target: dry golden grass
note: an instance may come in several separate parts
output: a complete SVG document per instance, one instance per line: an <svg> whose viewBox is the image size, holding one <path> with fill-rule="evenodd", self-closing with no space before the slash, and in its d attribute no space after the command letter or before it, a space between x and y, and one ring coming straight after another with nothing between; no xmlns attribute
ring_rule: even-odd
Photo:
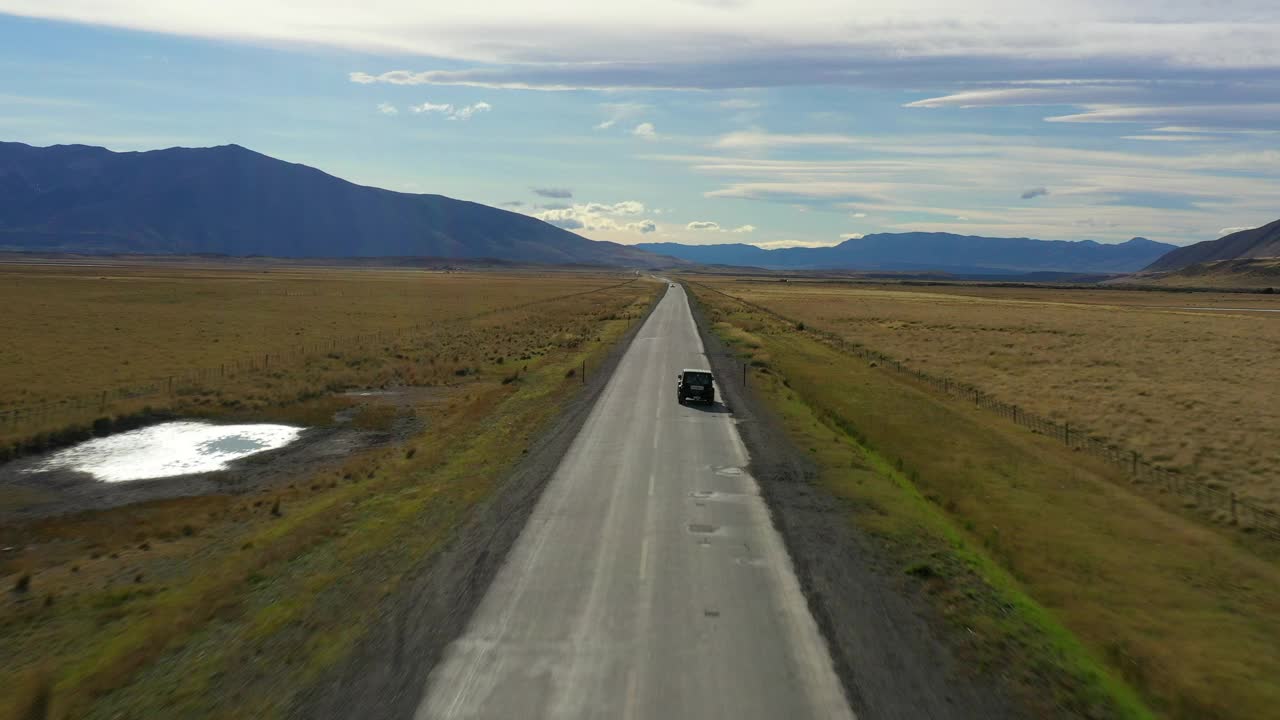
<svg viewBox="0 0 1280 720"><path fill-rule="evenodd" d="M74 268L0 265L0 332L7 341L0 350L0 448L102 416L126 414L147 407L221 411L277 405L343 385L395 383L445 384L499 362L526 362L573 338L566 318L554 310L555 299L606 288L635 278L609 274L571 273L438 273L417 271L308 268L253 271L238 267L177 268L167 267Z"/></svg>
<svg viewBox="0 0 1280 720"><path fill-rule="evenodd" d="M1188 307L1280 309L1280 299L1271 296L1024 288L870 286L857 284L718 280L710 285L812 326L885 353L913 367L975 385L998 398L1117 442L1161 465L1182 470L1272 508L1280 508L1280 410L1275 390L1280 384L1280 313L1183 310Z"/></svg>
<svg viewBox="0 0 1280 720"><path fill-rule="evenodd" d="M1239 719L1270 717L1280 699L1280 568L1237 539L1134 491L1117 469L998 417L829 346L814 335L694 285L718 332L744 355L764 364L749 381L780 412L796 442L812 454L827 490L848 499L851 518L862 530L883 538L886 555L898 562L905 582L925 593L955 628L953 635L964 659L1014 683L1032 707L1028 717Z"/></svg>
<svg viewBox="0 0 1280 720"><path fill-rule="evenodd" d="M284 712L295 692L343 655L404 573L436 549L478 502L482 502L539 429L580 386L566 371L586 360L589 368L643 311L661 285L610 275L435 275L325 271L303 273L348 302L327 304L312 317L303 305L252 322L305 332L314 323L342 331L394 326L380 315L397 313L406 326L418 317L430 318L430 329L412 336L251 374L213 389L169 399L176 410L214 416L243 415L318 423L348 402L323 391L327 385L346 382L427 386L405 393L394 408L372 405L351 423L379 428L401 412L427 420L428 430L399 445L361 451L317 469L291 470L247 494L181 498L0 526L0 577L6 585L0 597L0 665L21 681L0 686L0 718L22 711L51 682L53 717L271 717ZM210 295L234 305L232 285L247 282L240 272L203 271L171 280L153 269L149 278L124 281L123 288L139 287L141 313L177 320L181 304L207 305L204 323L217 329L184 327L185 336L270 346L270 333L234 339L233 310L218 311ZM202 358L204 354L140 323L131 329L150 339L131 367ZM115 336L114 324L81 324L81 347L129 348ZM35 346L52 347L34 322L22 326ZM98 281L64 277L39 280L60 287ZM149 292L147 282L177 283L157 297ZM31 578L23 593L9 591L23 575ZM78 385L70 378L58 386L71 393ZM46 374L39 368L23 368L28 378ZM125 290L114 308L127 306Z"/></svg>
<svg viewBox="0 0 1280 720"><path fill-rule="evenodd" d="M1263 257L1216 261L1194 265L1174 272L1141 274L1124 278L1121 282L1176 287L1205 288L1244 288L1280 290L1280 257Z"/></svg>

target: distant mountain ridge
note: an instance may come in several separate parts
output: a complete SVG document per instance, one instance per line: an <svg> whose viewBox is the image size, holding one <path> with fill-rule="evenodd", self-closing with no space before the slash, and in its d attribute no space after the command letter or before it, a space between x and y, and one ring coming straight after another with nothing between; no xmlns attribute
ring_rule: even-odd
<svg viewBox="0 0 1280 720"><path fill-rule="evenodd" d="M1145 272L1167 272L1179 270L1196 264L1227 260L1238 260L1269 257L1280 257L1280 219L1260 227L1236 232L1215 240L1201 242L1174 250L1144 268Z"/></svg>
<svg viewBox="0 0 1280 720"><path fill-rule="evenodd" d="M235 145L118 153L103 148L80 145L42 147L0 142L0 250L108 253L257 255L280 257L426 257L452 259L495 258L511 262L655 267L681 263L621 244L590 240L528 216L438 195L410 194L357 185L304 165L285 162Z"/></svg>
<svg viewBox="0 0 1280 720"><path fill-rule="evenodd" d="M703 264L745 265L769 269L803 270L834 269L859 270L933 271L974 274L1016 274L1036 272L1111 273L1132 272L1146 266L1164 254L1176 249L1174 245L1138 238L1117 244L1104 244L1093 241L1046 241L1027 238L1000 238L940 233L876 233L823 248L791 248L768 250L742 243L719 245L686 245L674 243L642 243L634 247Z"/></svg>

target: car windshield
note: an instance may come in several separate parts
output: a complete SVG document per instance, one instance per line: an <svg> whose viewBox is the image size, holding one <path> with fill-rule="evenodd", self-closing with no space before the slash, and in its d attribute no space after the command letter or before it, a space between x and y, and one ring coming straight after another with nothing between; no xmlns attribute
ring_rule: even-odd
<svg viewBox="0 0 1280 720"><path fill-rule="evenodd" d="M699 384L704 385L711 384L712 380L712 376L708 373L702 372L687 372L684 377L685 382L689 384Z"/></svg>

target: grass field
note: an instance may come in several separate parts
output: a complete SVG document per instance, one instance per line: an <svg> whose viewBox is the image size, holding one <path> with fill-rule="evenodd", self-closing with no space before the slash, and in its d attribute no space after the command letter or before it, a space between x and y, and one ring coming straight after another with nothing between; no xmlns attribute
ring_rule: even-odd
<svg viewBox="0 0 1280 720"><path fill-rule="evenodd" d="M435 273L391 270L196 268L129 266L114 268L0 266L0 332L8 340L0 350L0 448L106 416L153 408L203 409L214 412L274 406L337 387L392 382L439 385L499 363L525 363L572 338L570 317L548 303L629 280L624 276L581 273Z"/></svg>
<svg viewBox="0 0 1280 720"><path fill-rule="evenodd" d="M720 333L757 367L750 382L781 412L795 441L818 461L826 489L850 502L850 520L881 539L905 586L925 594L953 630L949 635L971 663L1006 678L1041 717L1248 719L1268 716L1280 701L1280 569L1231 536L1132 492L1112 468L956 399L949 399L825 344L812 334L695 284L693 288ZM793 291L808 301L778 298L793 289L753 290L753 296L806 317L846 316L857 303L833 298L835 289L802 287ZM888 301L863 291L881 314ZM903 302L936 302L926 297Z"/></svg>
<svg viewBox="0 0 1280 720"><path fill-rule="evenodd" d="M76 365L56 353L83 358L95 348L128 365L111 381L126 383L238 352L268 352L295 338L317 339L418 325L423 328L404 336L274 365L269 371L245 372L210 390L163 398L175 411L274 419L327 418L351 401L328 392L346 383L437 388L385 412L372 406L357 421L379 428L396 415L416 414L428 428L402 443L360 451L240 495L211 495L154 501L103 511L46 518L0 528L0 574L6 587L0 599L0 661L12 680L0 686L0 717L276 717L288 707L296 692L344 656L406 571L432 553L489 493L537 432L580 387L577 372L585 361L588 371L649 304L661 285L614 275L440 275L322 270L280 274L279 284L234 270L147 276L145 269L117 281L41 271L19 282L40 284L46 293L27 300L29 313L69 313L80 303L100 320L46 332L36 321L11 325L21 347L39 348L48 362ZM36 400L78 392L99 378L83 368L67 377L19 363ZM235 325L227 308L254 315L238 296L254 286L278 303ZM107 297L114 308L136 307L126 326L112 320ZM52 704L47 714L31 715L47 691ZM128 343L116 326L147 340Z"/></svg>
<svg viewBox="0 0 1280 720"><path fill-rule="evenodd" d="M1274 509L1280 509L1280 411L1271 389L1280 386L1280 313L1184 310L1189 307L1280 309L1280 299L1269 296L954 286L936 287L875 286L833 283L714 280L710 285L789 317L884 353L915 368L978 386L995 397L1116 442L1163 466L1179 469Z"/></svg>

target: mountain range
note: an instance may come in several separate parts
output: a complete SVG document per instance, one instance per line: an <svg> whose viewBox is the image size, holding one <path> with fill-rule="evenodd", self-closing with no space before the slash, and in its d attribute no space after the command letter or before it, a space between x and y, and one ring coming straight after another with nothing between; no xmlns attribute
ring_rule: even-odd
<svg viewBox="0 0 1280 720"><path fill-rule="evenodd" d="M618 243L593 241L525 215L437 195L401 193L354 184L307 166L281 161L235 145L119 153L95 146L67 145L40 148L18 143L0 143L0 250L68 252L297 257L366 257L407 256L458 259L494 258L514 262L655 267L683 263Z"/></svg>
<svg viewBox="0 0 1280 720"><path fill-rule="evenodd" d="M703 264L749 266L779 270L851 269L901 271L934 271L973 275L1011 275L1039 272L1098 273L1127 273L1141 269L1177 247L1139 237L1119 244L1104 244L1093 241L1046 241L1027 238L999 238L930 232L872 234L830 247L800 247L768 250L747 244L687 245L672 243L643 243L634 247Z"/></svg>
<svg viewBox="0 0 1280 720"><path fill-rule="evenodd" d="M1235 232L1215 240L1202 242L1179 248L1163 256L1144 269L1149 272L1167 272L1179 270L1195 264L1227 260L1238 260L1269 257L1280 257L1280 219L1261 227Z"/></svg>

